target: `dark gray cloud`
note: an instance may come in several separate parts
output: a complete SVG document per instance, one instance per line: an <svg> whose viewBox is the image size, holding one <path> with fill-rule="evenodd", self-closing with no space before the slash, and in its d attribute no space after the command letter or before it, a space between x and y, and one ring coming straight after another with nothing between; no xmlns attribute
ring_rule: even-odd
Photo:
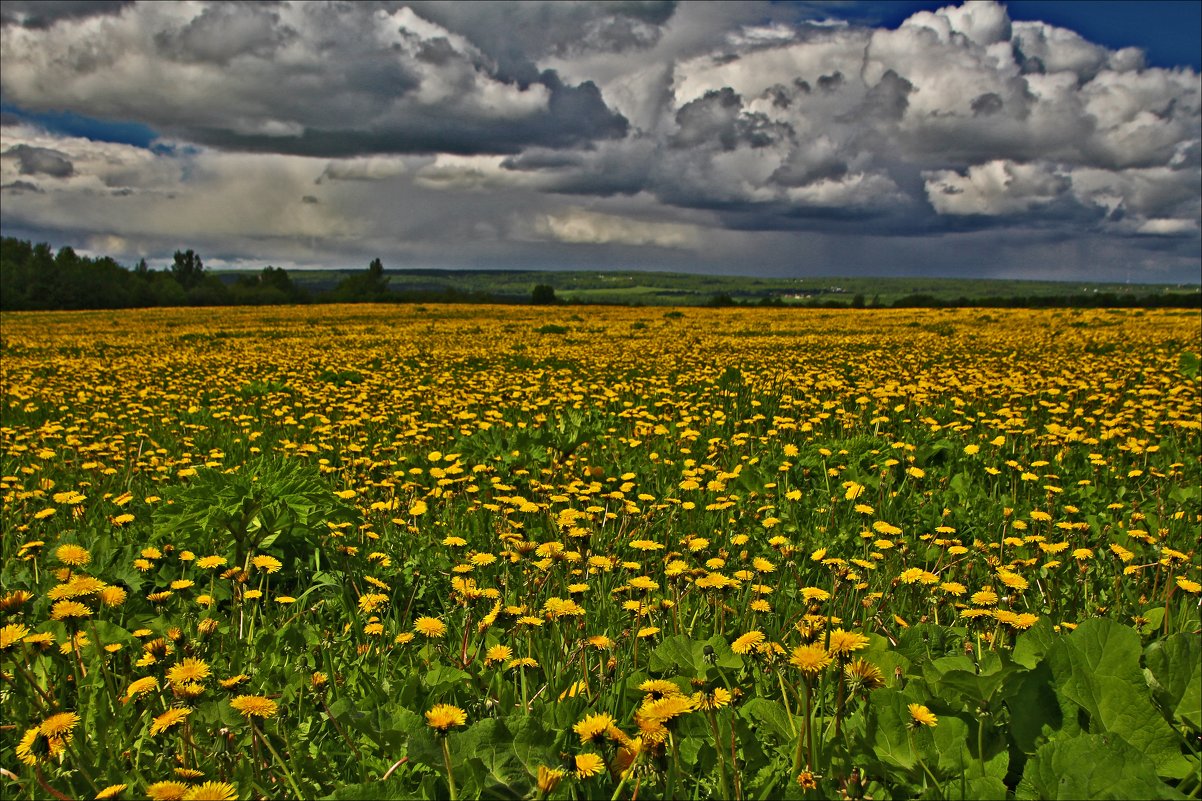
<svg viewBox="0 0 1202 801"><path fill-rule="evenodd" d="M160 31L155 36L155 42L161 55L177 60L224 65L240 55L268 60L298 35L294 29L282 22L278 11L267 5L246 5L219 3L204 8L199 15L180 28Z"/></svg>
<svg viewBox="0 0 1202 801"><path fill-rule="evenodd" d="M448 3L437 1L409 3L420 16L465 36L496 64L499 75L519 81L533 81L540 71L536 64L547 56L576 57L596 52L621 53L645 49L659 41L678 5L671 0L624 1L620 2Z"/></svg>
<svg viewBox="0 0 1202 801"><path fill-rule="evenodd" d="M22 180L18 180L7 184L0 185L0 190L18 194L24 192L43 193L44 191L34 183Z"/></svg>
<svg viewBox="0 0 1202 801"><path fill-rule="evenodd" d="M132 5L134 0L6 0L0 7L0 26L17 25L37 29L47 29L60 20L68 20L115 14Z"/></svg>
<svg viewBox="0 0 1202 801"><path fill-rule="evenodd" d="M3 158L11 158L16 160L21 175L36 175L40 174L58 178L66 178L74 174L74 166L65 153L52 149L21 144L10 148L1 154Z"/></svg>

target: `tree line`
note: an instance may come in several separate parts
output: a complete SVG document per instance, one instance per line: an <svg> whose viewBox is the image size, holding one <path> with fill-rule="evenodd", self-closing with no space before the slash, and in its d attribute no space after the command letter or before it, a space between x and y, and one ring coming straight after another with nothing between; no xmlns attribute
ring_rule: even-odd
<svg viewBox="0 0 1202 801"><path fill-rule="evenodd" d="M202 258L191 249L174 252L172 263L163 270L151 269L144 258L129 270L108 256L94 258L78 255L72 247L64 247L55 252L48 243L37 244L11 237L0 239L0 310L70 310L178 306L271 305L321 303L393 302L500 303L530 302L536 304L558 303L553 286L536 285L528 298L519 298L449 288L431 291L398 291L391 289L380 258L372 259L366 270L345 276L336 286L320 291L311 291L293 281L286 270L272 265L225 281L205 269Z"/></svg>
<svg viewBox="0 0 1202 801"><path fill-rule="evenodd" d="M206 269L201 256L191 249L174 252L172 263L163 270L151 269L144 258L129 270L108 256L92 258L79 255L70 246L54 251L48 243L34 243L6 236L0 242L0 310L60 310L174 306L273 305L319 302L364 302L392 300L379 258L372 261L366 271L349 275L331 290L313 293L294 283L285 269L271 265L226 282Z"/></svg>
<svg viewBox="0 0 1202 801"><path fill-rule="evenodd" d="M562 303L551 284L539 284L525 297L448 288L433 290L398 290L391 288L380 258L373 259L364 271L351 273L330 289L312 292L294 282L285 269L271 266L224 281L206 269L200 256L191 249L174 252L172 263L163 270L151 269L144 258L129 270L108 256L92 258L80 255L68 246L54 252L49 244L4 237L0 242L0 310L60 310L176 306L273 305L334 302L529 303L547 305ZM922 307L1161 307L1202 308L1202 293L1156 293L1121 295L1101 292L1068 296L1006 297L943 299L928 295L910 295L891 302L893 308ZM708 306L758 305L833 308L883 308L879 297L867 302L862 294L848 300L827 298L787 304L778 296L739 297L722 292L709 298Z"/></svg>

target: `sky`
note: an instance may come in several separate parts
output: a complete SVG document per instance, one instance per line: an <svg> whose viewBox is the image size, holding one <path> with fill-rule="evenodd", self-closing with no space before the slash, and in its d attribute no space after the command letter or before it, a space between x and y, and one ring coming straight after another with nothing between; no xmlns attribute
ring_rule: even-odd
<svg viewBox="0 0 1202 801"><path fill-rule="evenodd" d="M359 268L378 256L387 268L632 269L765 276L921 276L1198 283L1202 269L1202 2L1177 2L755 2L264 2L248 3L6 0L0 10L0 233L121 261L166 267L174 250L193 248L210 268Z"/></svg>

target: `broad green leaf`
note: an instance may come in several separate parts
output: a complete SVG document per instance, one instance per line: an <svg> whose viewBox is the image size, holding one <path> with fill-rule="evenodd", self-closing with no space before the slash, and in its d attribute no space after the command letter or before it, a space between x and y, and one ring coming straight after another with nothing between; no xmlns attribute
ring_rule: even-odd
<svg viewBox="0 0 1202 801"><path fill-rule="evenodd" d="M940 715L936 726L929 730L937 757L937 765L927 765L944 774L958 775L967 771L971 767L975 771L977 762L973 753L976 749L976 742L970 742L970 732L975 732L975 720L972 726L965 720L958 716L948 715Z"/></svg>
<svg viewBox="0 0 1202 801"><path fill-rule="evenodd" d="M436 665L424 675L423 682L428 689L432 691L445 686L459 686L471 680L471 675L461 670L444 665Z"/></svg>
<svg viewBox="0 0 1202 801"><path fill-rule="evenodd" d="M1198 729L1202 718L1202 643L1195 634L1179 633L1150 644L1145 654L1147 669L1152 678L1154 695L1163 708L1177 720L1184 721Z"/></svg>
<svg viewBox="0 0 1202 801"><path fill-rule="evenodd" d="M514 752L528 774L536 776L540 765L554 767L558 760L553 748L554 736L545 730L540 719L533 716L520 715L507 718L507 727L513 732L513 746Z"/></svg>
<svg viewBox="0 0 1202 801"><path fill-rule="evenodd" d="M1064 799L1176 799L1185 797L1158 779L1155 764L1138 749L1133 747L1120 737L1112 735L1090 734L1055 740L1042 746L1029 761L1016 791L1016 799L1037 799L1049 801Z"/></svg>
<svg viewBox="0 0 1202 801"><path fill-rule="evenodd" d="M323 801L407 801L412 798L412 789L408 788L395 778L391 778L386 784L377 781L360 784L347 785L340 788L333 793L323 797Z"/></svg>
<svg viewBox="0 0 1202 801"><path fill-rule="evenodd" d="M1002 779L993 775L982 776L976 775L970 777L966 775L949 780L943 784L947 799L961 799L961 801L1005 801L1008 797L1009 790Z"/></svg>
<svg viewBox="0 0 1202 801"><path fill-rule="evenodd" d="M704 642L694 644L694 660L697 665L708 665L704 653L706 646L713 647L712 664L717 667L725 669L737 670L742 668L744 663L742 657L734 653L724 637L720 635L715 635Z"/></svg>
<svg viewBox="0 0 1202 801"><path fill-rule="evenodd" d="M1054 690L1054 677L1049 664L1045 661L1020 676L1004 692L1010 715L1009 729L1010 735L1020 752L1033 754L1039 746L1063 729L1066 734L1073 735L1080 733L1077 717L1079 706Z"/></svg>
<svg viewBox="0 0 1202 801"><path fill-rule="evenodd" d="M515 751L512 734L500 719L484 719L477 722L465 731L450 735L449 742L454 764L474 764L478 769L468 776L464 776L463 786L465 797L480 797L504 799L520 799L532 788L531 776Z"/></svg>
<svg viewBox="0 0 1202 801"><path fill-rule="evenodd" d="M756 696L739 707L739 716L756 726L760 732L766 731L783 743L795 742L797 735L794 730L796 726L799 730L801 723L799 718L791 725L788 713L778 701Z"/></svg>
<svg viewBox="0 0 1202 801"><path fill-rule="evenodd" d="M886 688L875 691L869 698L866 732L867 743L877 759L888 765L906 770L914 768L917 763L917 757L911 745L908 728L910 720L908 704L912 702L910 698L899 691Z"/></svg>
<svg viewBox="0 0 1202 801"><path fill-rule="evenodd" d="M1150 758L1163 776L1181 777L1191 769L1180 753L1180 738L1152 704L1148 687L1138 664L1142 650L1139 635L1132 629L1107 619L1089 619L1051 650L1048 657L1058 692L1079 705L1090 714L1090 732L1116 734Z"/></svg>
<svg viewBox="0 0 1202 801"><path fill-rule="evenodd" d="M1033 668L1053 646L1059 638L1047 617L1042 617L1031 628L1021 633L1016 639L1012 656L1014 661L1027 668Z"/></svg>
<svg viewBox="0 0 1202 801"><path fill-rule="evenodd" d="M695 675L697 668L693 655L693 650L694 641L686 635L674 635L665 638L657 645L652 653L649 666L650 672L659 674L677 672Z"/></svg>

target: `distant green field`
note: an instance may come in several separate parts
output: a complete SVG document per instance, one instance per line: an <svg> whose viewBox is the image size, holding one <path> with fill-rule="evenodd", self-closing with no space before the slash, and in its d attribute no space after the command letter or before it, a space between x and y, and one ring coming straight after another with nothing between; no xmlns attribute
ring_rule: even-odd
<svg viewBox="0 0 1202 801"><path fill-rule="evenodd" d="M1010 298L1075 298L1106 293L1121 298L1154 295L1197 294L1199 285L1139 284L971 279L859 277L770 278L631 271L425 270L386 270L390 290L398 295L453 294L508 300L528 300L535 285L551 285L560 299L571 302L632 305L705 305L719 296L740 303L777 302L789 305L835 302L846 306L858 297L866 305L891 305L901 299L918 295L940 302ZM316 293L329 290L356 270L292 271L292 280L305 290ZM230 282L236 274L229 272L223 274Z"/></svg>

